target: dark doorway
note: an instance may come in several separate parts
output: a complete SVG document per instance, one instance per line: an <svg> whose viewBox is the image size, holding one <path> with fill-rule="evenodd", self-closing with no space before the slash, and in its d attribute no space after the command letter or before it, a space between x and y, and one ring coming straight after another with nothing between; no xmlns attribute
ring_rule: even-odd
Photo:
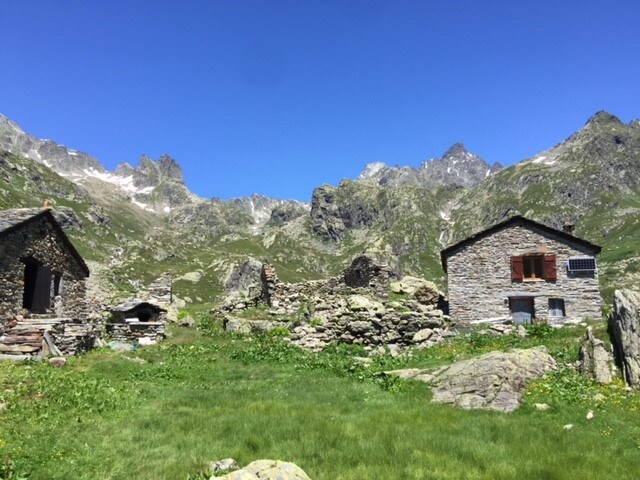
<svg viewBox="0 0 640 480"><path fill-rule="evenodd" d="M51 287L52 273L50 268L39 265L33 262L30 262L25 265L24 280L24 284L23 307L35 312L40 313L44 312L50 307L51 295Z"/></svg>
<svg viewBox="0 0 640 480"><path fill-rule="evenodd" d="M534 297L512 298L509 299L510 312L514 323L527 324L532 324L534 316Z"/></svg>

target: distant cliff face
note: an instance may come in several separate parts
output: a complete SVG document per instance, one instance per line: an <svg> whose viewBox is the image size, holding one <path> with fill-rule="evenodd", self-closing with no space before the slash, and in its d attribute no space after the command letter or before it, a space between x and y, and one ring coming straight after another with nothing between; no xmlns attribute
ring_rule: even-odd
<svg viewBox="0 0 640 480"><path fill-rule="evenodd" d="M433 159L423 163L420 168L406 167L390 167L383 163L379 162L368 164L357 180L369 180L384 186L418 186L426 188L435 188L446 185L470 188L478 184L503 168L499 163L495 163L491 166L482 158L468 151L462 143L456 143L439 159Z"/></svg>
<svg viewBox="0 0 640 480"><path fill-rule="evenodd" d="M84 175L85 170L92 169L98 172L105 172L104 168L98 160L88 154L67 148L50 140L41 140L25 133L17 124L0 114L0 149L25 156L38 162L43 163L57 172L68 175Z"/></svg>

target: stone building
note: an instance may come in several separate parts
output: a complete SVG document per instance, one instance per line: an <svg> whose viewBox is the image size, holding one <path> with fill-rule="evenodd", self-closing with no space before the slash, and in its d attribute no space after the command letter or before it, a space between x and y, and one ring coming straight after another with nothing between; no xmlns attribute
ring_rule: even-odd
<svg viewBox="0 0 640 480"><path fill-rule="evenodd" d="M515 216L447 248L441 252L441 260L448 279L449 313L453 319L464 322L513 320L519 323L531 323L534 319L547 321L554 324L601 318L602 301L600 296L596 256L602 248L572 235L569 229L561 231L519 216Z"/></svg>
<svg viewBox="0 0 640 480"><path fill-rule="evenodd" d="M64 232L50 210L32 209L13 209L0 211L0 327L5 326L19 315L27 317L33 314L48 314L80 321L85 320L87 316L85 295L86 289L85 280L90 275L87 265Z"/></svg>

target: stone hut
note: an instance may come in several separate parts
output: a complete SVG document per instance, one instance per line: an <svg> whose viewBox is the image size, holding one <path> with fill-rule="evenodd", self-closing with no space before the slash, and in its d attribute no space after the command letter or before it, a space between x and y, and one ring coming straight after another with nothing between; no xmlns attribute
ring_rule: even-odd
<svg viewBox="0 0 640 480"><path fill-rule="evenodd" d="M89 275L89 269L84 261L56 220L51 210L29 209L0 210L0 326L5 326L18 315L47 314L83 321L87 318L86 295L86 279Z"/></svg>
<svg viewBox="0 0 640 480"><path fill-rule="evenodd" d="M561 231L520 216L515 216L445 249L441 253L442 264L448 278L449 313L454 320L466 322L484 322L512 320L519 323L531 323L534 319L547 321L551 324L561 324L580 321L586 318L601 319L602 300L600 296L596 255L601 251L601 247L574 236L567 231Z"/></svg>
<svg viewBox="0 0 640 480"><path fill-rule="evenodd" d="M136 341L139 343L154 343L164 338L165 336L166 315L167 311L157 305L136 299L111 308L112 317L106 325L106 330L108 334L113 340L124 341Z"/></svg>

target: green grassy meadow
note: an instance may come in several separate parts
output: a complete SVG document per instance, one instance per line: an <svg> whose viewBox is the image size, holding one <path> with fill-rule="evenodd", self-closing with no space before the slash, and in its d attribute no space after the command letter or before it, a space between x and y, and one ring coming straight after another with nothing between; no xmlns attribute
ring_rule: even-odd
<svg viewBox="0 0 640 480"><path fill-rule="evenodd" d="M161 345L124 353L100 349L73 359L61 370L46 364L0 363L1 402L7 405L0 412L0 479L204 479L209 461L233 456L241 465L262 458L282 459L298 464L313 480L410 479L636 479L640 470L640 394L628 392L620 382L605 387L597 386L565 369L531 385L524 405L513 414L464 410L430 403L430 389L423 384L377 375L380 370L408 367L428 367L492 350L546 344L560 362L574 362L582 329L532 329L528 338L463 334L452 342L402 358L376 357L368 368L354 360L364 352L353 346L336 346L318 354L304 352L274 336L246 338L227 334L204 316L196 329L173 328L171 337ZM532 404L546 401L552 408L538 412ZM587 411L594 410L594 420L586 420ZM562 429L565 424L574 424L571 430Z"/></svg>

